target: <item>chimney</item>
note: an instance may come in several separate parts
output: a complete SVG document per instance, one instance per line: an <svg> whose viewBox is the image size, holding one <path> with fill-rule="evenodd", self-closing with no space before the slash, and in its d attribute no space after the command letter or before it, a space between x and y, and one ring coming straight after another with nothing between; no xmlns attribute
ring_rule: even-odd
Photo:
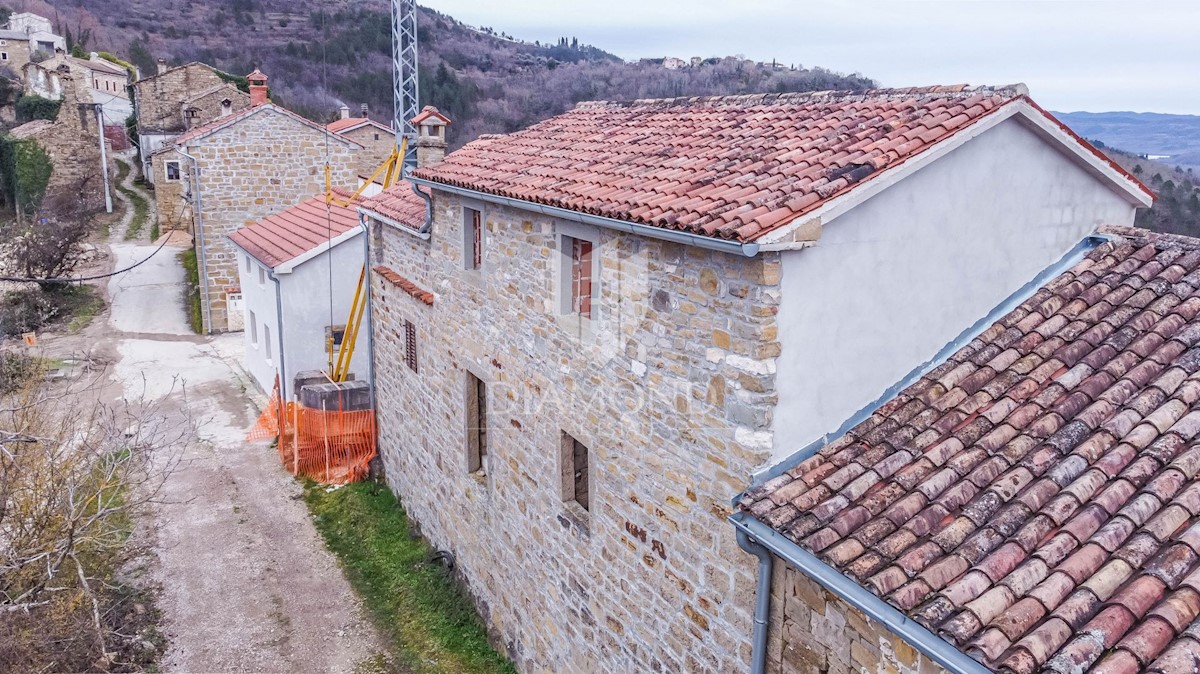
<svg viewBox="0 0 1200 674"><path fill-rule="evenodd" d="M269 102L268 95L267 76L256 68L254 71L247 76L249 83L250 106L254 107L259 106Z"/></svg>
<svg viewBox="0 0 1200 674"><path fill-rule="evenodd" d="M348 105L343 104L339 108L339 119L348 119L350 114Z"/></svg>
<svg viewBox="0 0 1200 674"><path fill-rule="evenodd" d="M361 118L368 118L369 107L367 103L361 103Z"/></svg>
<svg viewBox="0 0 1200 674"><path fill-rule="evenodd" d="M221 101L221 106L220 117L226 117L232 115L232 103L231 99L226 98Z"/></svg>
<svg viewBox="0 0 1200 674"><path fill-rule="evenodd" d="M432 106L425 106L422 110L412 121L413 125L417 128L416 151L416 162L418 168L441 162L444 157L447 144L445 138L445 128L451 121Z"/></svg>
<svg viewBox="0 0 1200 674"><path fill-rule="evenodd" d="M168 70L168 68L166 60L160 57L157 61L157 74L162 74Z"/></svg>

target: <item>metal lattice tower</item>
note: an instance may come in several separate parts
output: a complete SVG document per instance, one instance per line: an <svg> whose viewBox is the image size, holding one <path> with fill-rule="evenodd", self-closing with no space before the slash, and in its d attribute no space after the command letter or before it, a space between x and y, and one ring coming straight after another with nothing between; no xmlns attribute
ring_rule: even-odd
<svg viewBox="0 0 1200 674"><path fill-rule="evenodd" d="M418 73L416 0L392 0L392 16L394 115L393 124L396 131L396 145L400 148L401 140L406 135L408 142L404 164L408 169L415 168L416 130L410 122L418 113Z"/></svg>

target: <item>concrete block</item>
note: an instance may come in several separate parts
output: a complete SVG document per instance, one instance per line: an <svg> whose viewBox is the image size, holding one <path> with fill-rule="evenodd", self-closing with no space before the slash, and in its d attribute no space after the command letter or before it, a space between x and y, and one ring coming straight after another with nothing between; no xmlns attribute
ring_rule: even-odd
<svg viewBox="0 0 1200 674"><path fill-rule="evenodd" d="M311 385L331 383L324 372L320 370L306 370L298 372L294 375L291 391L300 391L305 387ZM347 375L347 381L353 381L355 378L354 372Z"/></svg>
<svg viewBox="0 0 1200 674"><path fill-rule="evenodd" d="M300 389L300 404L306 408L315 409L353 411L370 409L371 400L369 383L365 381L349 381L338 384L330 382L306 385Z"/></svg>

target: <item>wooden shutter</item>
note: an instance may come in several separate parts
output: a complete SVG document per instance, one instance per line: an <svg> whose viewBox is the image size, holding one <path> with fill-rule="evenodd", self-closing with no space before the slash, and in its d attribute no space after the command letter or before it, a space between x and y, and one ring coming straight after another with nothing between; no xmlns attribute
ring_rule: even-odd
<svg viewBox="0 0 1200 674"><path fill-rule="evenodd" d="M416 334L415 325L410 321L405 320L405 362L412 371L417 372L417 357Z"/></svg>
<svg viewBox="0 0 1200 674"><path fill-rule="evenodd" d="M592 318L592 258L593 246L592 242L580 239L571 239L572 243L572 307L573 311L588 319Z"/></svg>

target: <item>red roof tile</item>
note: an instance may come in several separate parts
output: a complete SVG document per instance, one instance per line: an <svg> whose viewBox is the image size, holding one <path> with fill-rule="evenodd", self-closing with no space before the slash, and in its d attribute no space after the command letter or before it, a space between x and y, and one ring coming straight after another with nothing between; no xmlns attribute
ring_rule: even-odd
<svg viewBox="0 0 1200 674"><path fill-rule="evenodd" d="M365 125L371 125L390 132L391 128L388 126L365 117L352 117L350 118L338 119L326 125L326 129L334 133L341 133L345 131Z"/></svg>
<svg viewBox="0 0 1200 674"><path fill-rule="evenodd" d="M421 229L426 219L426 204L425 200L413 192L412 184L405 180L400 180L392 186L369 198L364 199L361 204L363 210L382 216L402 225L415 229Z"/></svg>
<svg viewBox="0 0 1200 674"><path fill-rule="evenodd" d="M268 102L260 105L248 107L223 117L218 118L205 124L190 129L172 140L173 145L182 146L255 114L268 110L276 111L305 125L325 131L324 127L298 114L272 103ZM359 143L339 135L335 136L344 142L350 143L357 147L363 147Z"/></svg>
<svg viewBox="0 0 1200 674"><path fill-rule="evenodd" d="M432 306L434 302L434 295L430 292L422 289L412 282L385 265L376 265L371 269L391 284L401 289L412 297L422 302L427 305Z"/></svg>
<svg viewBox="0 0 1200 674"><path fill-rule="evenodd" d="M773 480L748 491L739 506L994 670L1021 672L1192 672L1200 661L1200 240L1121 228L1115 242L1104 243L842 437ZM848 475L872 476L872 487L864 492Z"/></svg>
<svg viewBox="0 0 1200 674"><path fill-rule="evenodd" d="M865 93L827 92L589 103L509 135L480 137L433 166L416 170L417 177L527 201L708 236L747 241L762 236L891 167L895 167L1022 95L1017 88L996 89L957 86L869 91Z"/></svg>
<svg viewBox="0 0 1200 674"><path fill-rule="evenodd" d="M359 226L357 207L359 200L348 206L341 206L336 203L326 203L325 195L317 195L281 212L269 216L253 224L234 231L228 236L237 246L268 267L273 269L284 263L294 259ZM344 201L353 193L334 188L335 196Z"/></svg>

